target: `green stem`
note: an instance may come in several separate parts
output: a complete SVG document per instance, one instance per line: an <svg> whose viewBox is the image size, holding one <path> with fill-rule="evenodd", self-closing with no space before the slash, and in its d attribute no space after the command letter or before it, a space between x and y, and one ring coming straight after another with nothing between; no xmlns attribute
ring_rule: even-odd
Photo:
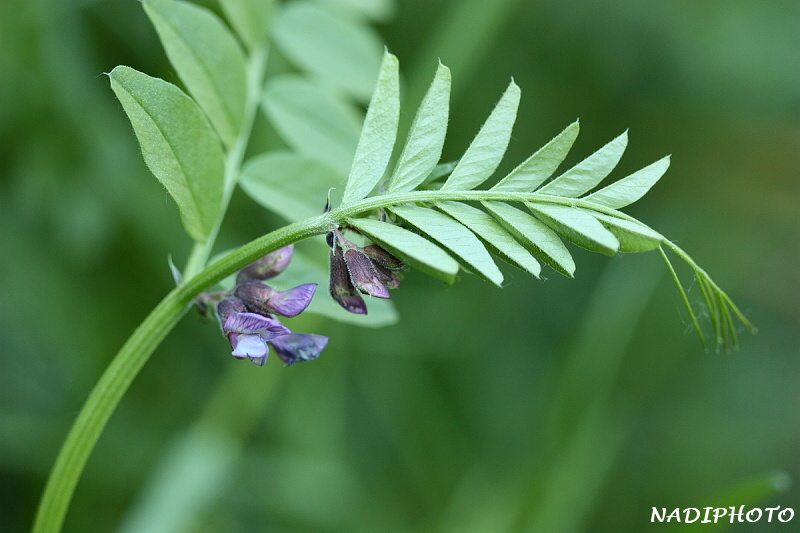
<svg viewBox="0 0 800 533"><path fill-rule="evenodd" d="M54 533L60 530L78 479L93 448L115 408L135 377L158 345L186 312L193 300L199 293L269 252L312 236L330 231L329 218L321 216L287 226L255 240L206 268L184 284L170 292L146 318L123 346L101 377L82 408L61 450L51 473L41 501L33 529L34 533Z"/></svg>

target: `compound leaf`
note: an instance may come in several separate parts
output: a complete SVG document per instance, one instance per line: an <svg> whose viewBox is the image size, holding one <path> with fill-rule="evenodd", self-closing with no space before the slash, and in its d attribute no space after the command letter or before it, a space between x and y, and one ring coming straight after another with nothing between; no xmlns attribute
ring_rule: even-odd
<svg viewBox="0 0 800 533"><path fill-rule="evenodd" d="M654 250L660 246L664 240L664 237L647 226L641 223L612 216L603 213L586 211L596 218L600 223L616 236L620 243L619 252L626 253L642 252Z"/></svg>
<svg viewBox="0 0 800 533"><path fill-rule="evenodd" d="M218 0L226 17L243 41L251 48L265 40L275 9L275 0Z"/></svg>
<svg viewBox="0 0 800 533"><path fill-rule="evenodd" d="M578 209L559 205L527 203L527 205L534 215L557 232L572 242L591 251L598 252L608 255L613 255L618 251L620 244L616 237L588 212Z"/></svg>
<svg viewBox="0 0 800 533"><path fill-rule="evenodd" d="M324 208L329 188L341 188L343 181L342 177L327 166L310 158L287 151L273 151L255 157L247 161L243 168L240 183L244 191L259 204L293 222L321 214Z"/></svg>
<svg viewBox="0 0 800 533"><path fill-rule="evenodd" d="M263 108L278 132L288 145L302 155L323 162L341 174L346 175L350 167L357 145L362 121L357 111L342 98L299 75L289 74L272 78L266 85L262 104Z"/></svg>
<svg viewBox="0 0 800 533"><path fill-rule="evenodd" d="M307 1L285 3L276 17L272 28L274 40L283 54L299 67L322 79L327 83L346 92L361 102L368 102L372 93L376 74L381 63L382 42L375 32L365 24L361 24L347 17L340 16L334 11Z"/></svg>
<svg viewBox="0 0 800 533"><path fill-rule="evenodd" d="M534 255L560 273L573 278L575 266L572 256L555 231L545 224L531 215L507 204L500 202L483 202L483 204L505 229L509 231L520 243Z"/></svg>

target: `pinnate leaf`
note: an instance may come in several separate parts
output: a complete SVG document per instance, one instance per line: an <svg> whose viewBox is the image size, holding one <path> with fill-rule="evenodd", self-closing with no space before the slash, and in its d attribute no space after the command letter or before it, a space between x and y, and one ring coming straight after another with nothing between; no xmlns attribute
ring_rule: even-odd
<svg viewBox="0 0 800 533"><path fill-rule="evenodd" d="M479 185L490 177L500 163L508 145L515 120L520 98L520 88L512 81L494 109L448 179L443 186L441 190L469 190Z"/></svg>
<svg viewBox="0 0 800 533"><path fill-rule="evenodd" d="M436 207L440 209L468 228L483 240L488 249L507 262L524 270L539 278L541 267L537 260L506 230L490 215L479 209L463 203L450 201L436 203Z"/></svg>
<svg viewBox="0 0 800 533"><path fill-rule="evenodd" d="M348 223L388 251L414 268L443 281L449 285L453 283L459 268L458 263L443 250L426 239L412 232L390 223L369 219L350 219Z"/></svg>
<svg viewBox="0 0 800 533"><path fill-rule="evenodd" d="M579 124L577 120L549 142L497 183L491 190L502 191L531 192L551 176L567 155L579 133Z"/></svg>
<svg viewBox="0 0 800 533"><path fill-rule="evenodd" d="M117 66L109 75L112 88L123 107L131 122L140 145L145 162L151 171L166 188L178 205L184 226L188 234L198 242L205 242L215 223L221 209L224 175L223 154L218 140L206 118L195 102L174 85L124 66Z"/></svg>
<svg viewBox="0 0 800 533"><path fill-rule="evenodd" d="M627 131L622 134L564 173L539 189L540 193L572 198L578 197L592 189L606 177L614 168L622 156L627 145Z"/></svg>
<svg viewBox="0 0 800 533"><path fill-rule="evenodd" d="M323 79L334 87L342 89L361 102L369 101L380 64L382 43L374 30L349 18L337 15L335 11L307 1L297 1L284 4L275 18L272 31L275 42L283 54L299 67Z"/></svg>
<svg viewBox="0 0 800 533"><path fill-rule="evenodd" d="M598 252L608 255L613 255L618 251L620 244L617 238L596 219L589 212L579 209L558 205L529 203L527 205L534 215L560 234L572 242L591 251Z"/></svg>
<svg viewBox="0 0 800 533"><path fill-rule="evenodd" d="M444 143L448 123L451 77L449 69L440 63L435 77L419 108L410 130L409 136L398 162L388 188L390 192L412 190L419 186L431 173L439 161Z"/></svg>
<svg viewBox="0 0 800 533"><path fill-rule="evenodd" d="M282 138L298 153L325 163L342 175L346 175L350 167L357 144L361 127L361 119L357 111L342 98L299 75L290 74L272 78L266 85L263 100L263 108Z"/></svg>
<svg viewBox="0 0 800 533"><path fill-rule="evenodd" d="M656 182L663 176L670 164L670 157L666 156L658 161L585 197L585 199L602 206L618 209L635 202L645 195Z"/></svg>
<svg viewBox="0 0 800 533"><path fill-rule="evenodd" d="M360 200L366 197L383 176L392 154L397 132L399 117L399 68L397 58L386 51L381 67L377 83L367 113L344 193L343 202L347 203Z"/></svg>
<svg viewBox="0 0 800 533"><path fill-rule="evenodd" d="M505 229L510 233L530 252L558 272L568 277L573 277L575 266L572 256L555 231L545 224L528 213L501 202L483 202L483 204Z"/></svg>
<svg viewBox="0 0 800 533"><path fill-rule="evenodd" d="M243 168L240 183L244 191L259 204L293 222L321 214L324 208L329 188L336 187L341 188L344 179L329 167L310 158L287 151L272 151L248 160Z"/></svg>
<svg viewBox="0 0 800 533"><path fill-rule="evenodd" d="M239 132L243 120L246 95L246 71L244 56L234 37L220 20L210 11L194 4L173 0L145 0L144 7L158 33L169 59L191 95L206 113L226 146L231 146Z"/></svg>
<svg viewBox="0 0 800 533"><path fill-rule="evenodd" d="M435 241L453 255L465 266L480 276L498 286L502 284L503 276L488 252L477 237L470 230L453 218L443 213L431 209L408 205L391 207L393 212L412 226Z"/></svg>
<svg viewBox="0 0 800 533"><path fill-rule="evenodd" d="M266 39L268 30L275 8L275 0L218 0L226 17L243 41L251 48Z"/></svg>

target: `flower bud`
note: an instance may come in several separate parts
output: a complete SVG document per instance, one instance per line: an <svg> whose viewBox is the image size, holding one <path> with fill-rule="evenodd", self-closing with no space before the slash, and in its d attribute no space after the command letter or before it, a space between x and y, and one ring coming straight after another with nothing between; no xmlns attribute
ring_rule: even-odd
<svg viewBox="0 0 800 533"><path fill-rule="evenodd" d="M285 291L278 291L268 285L256 280L249 280L234 287L234 295L241 300L249 311L264 315L277 314L288 317L296 316L306 309L312 300L317 285L313 283L301 285Z"/></svg>
<svg viewBox="0 0 800 533"><path fill-rule="evenodd" d="M380 280L378 274L369 257L359 249L351 248L344 252L344 258L352 283L361 293L366 294L380 298L391 298L388 290Z"/></svg>
<svg viewBox="0 0 800 533"><path fill-rule="evenodd" d="M330 260L330 282L329 291L334 300L346 310L353 313L360 314L367 314L366 304L356 290L351 280L342 250L339 246L335 246L331 251Z"/></svg>
<svg viewBox="0 0 800 533"><path fill-rule="evenodd" d="M247 311L242 301L237 298L228 298L220 301L217 305L216 310L220 323L223 328L229 316L233 313L246 313Z"/></svg>
<svg viewBox="0 0 800 533"><path fill-rule="evenodd" d="M274 277L281 273L289 264L293 256L294 246L289 245L267 255L246 267L239 272L236 279L236 283L239 284L249 280L266 280Z"/></svg>
<svg viewBox="0 0 800 533"><path fill-rule="evenodd" d="M374 263L383 267L388 270L394 271L402 269L405 263L377 245L373 244L362 248L362 250Z"/></svg>
<svg viewBox="0 0 800 533"><path fill-rule="evenodd" d="M398 275L394 272L376 263L372 263L375 269L379 279L384 286L388 289L395 289L399 287L400 283L400 279Z"/></svg>

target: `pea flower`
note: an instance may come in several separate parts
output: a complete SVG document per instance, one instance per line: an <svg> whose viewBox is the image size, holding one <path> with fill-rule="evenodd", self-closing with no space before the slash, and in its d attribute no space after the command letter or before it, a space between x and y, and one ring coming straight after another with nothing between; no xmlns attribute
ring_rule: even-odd
<svg viewBox="0 0 800 533"><path fill-rule="evenodd" d="M337 229L327 235L327 242L331 248L330 263L330 294L337 303L348 311L358 314L367 314L367 307L359 293L380 298L391 298L388 290L399 287L399 278L396 272L403 268L404 263L376 244L360 247L347 240Z"/></svg>
<svg viewBox="0 0 800 533"><path fill-rule="evenodd" d="M205 308L215 309L223 333L230 342L233 356L239 359L249 359L260 366L264 366L269 354L269 345L288 366L301 361L309 361L317 358L327 345L328 338L321 335L293 332L277 319L276 315L288 317L296 316L306 309L313 298L317 285L313 283L305 284L283 291L277 290L262 281L276 276L286 269L293 255L293 246L288 246L270 254L248 266L238 273L236 285L232 290L220 293L202 294L198 298Z"/></svg>

